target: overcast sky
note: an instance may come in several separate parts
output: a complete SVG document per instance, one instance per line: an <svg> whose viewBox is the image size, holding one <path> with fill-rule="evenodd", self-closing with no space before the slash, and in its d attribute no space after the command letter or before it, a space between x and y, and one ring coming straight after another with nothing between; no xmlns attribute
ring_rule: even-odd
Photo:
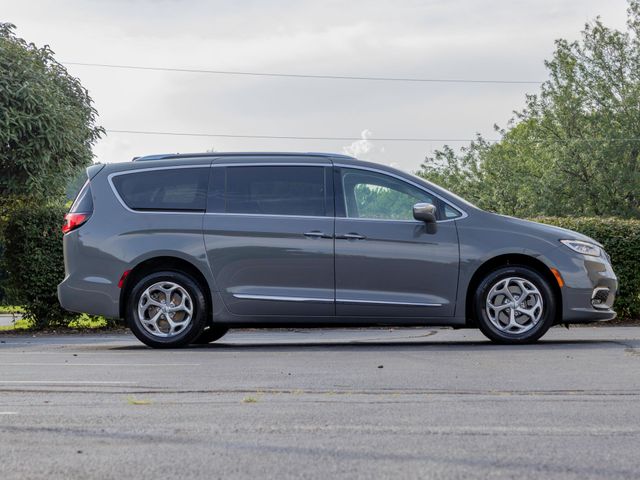
<svg viewBox="0 0 640 480"><path fill-rule="evenodd" d="M545 80L546 72L542 62L552 54L554 38L576 39L585 22L600 14L607 25L624 29L627 3L623 0L400 0L286 1L140 0L120 1L60 0L54 1L0 0L0 20L16 24L18 35L37 44L49 44L60 61L181 68L331 75L509 80ZM522 108L525 93L537 91L536 85L409 83L231 76L68 66L90 92L100 116L99 123L107 129L178 132L299 136L382 137L412 137L446 139L472 138L477 131L493 138L493 124L505 125L514 109ZM272 150L351 152L363 158L414 172L428 153L442 146L442 142L409 143L384 141L360 142L338 141L210 138L110 133L95 146L96 159L103 162L129 161L133 156L169 152Z"/></svg>

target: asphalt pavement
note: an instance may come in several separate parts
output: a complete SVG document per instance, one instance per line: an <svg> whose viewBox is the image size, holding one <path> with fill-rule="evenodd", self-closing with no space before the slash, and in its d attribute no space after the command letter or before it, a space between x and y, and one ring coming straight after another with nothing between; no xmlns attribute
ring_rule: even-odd
<svg viewBox="0 0 640 480"><path fill-rule="evenodd" d="M538 344L526 346L496 346L475 331L426 328L411 329L281 330L232 331L216 344L178 350L150 350L129 334L75 335L0 335L0 479L26 479L297 478L559 478L640 478L640 327L585 327L551 330Z"/></svg>

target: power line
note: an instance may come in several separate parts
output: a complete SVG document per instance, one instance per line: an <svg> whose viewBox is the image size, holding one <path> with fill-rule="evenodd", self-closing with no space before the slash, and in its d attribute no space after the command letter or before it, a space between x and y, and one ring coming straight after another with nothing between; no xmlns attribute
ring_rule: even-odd
<svg viewBox="0 0 640 480"><path fill-rule="evenodd" d="M106 133L118 133L129 134L152 135L178 136L201 137L239 138L266 139L297 140L315 140L338 141L352 141L365 140L369 141L410 142L467 142L475 140L473 139L458 139L418 138L414 137L400 138L396 137L390 138L383 138L341 137L313 136L254 135L234 134L199 133L181 132L144 131L132 130L126 130L106 129ZM499 141L495 139L486 141Z"/></svg>
<svg viewBox="0 0 640 480"><path fill-rule="evenodd" d="M522 80L471 79L435 78L390 77L364 76L328 75L299 74L287 73L272 73L240 71L227 71L217 70L156 67L129 65L74 62L61 62L62 64L67 65L121 69L155 71L207 74L245 76L294 78L309 79L350 80L357 80L387 82L439 83L478 84L524 84L539 85L544 81Z"/></svg>
<svg viewBox="0 0 640 480"><path fill-rule="evenodd" d="M290 140L312 140L335 141L357 141L361 140L372 141L401 142L470 142L480 140L477 138L434 138L412 137L383 137L367 138L348 136L305 136L271 135L232 134L216 133L173 132L159 131L124 130L116 129L106 129L106 133L151 135L198 137L238 138L249 139L267 139ZM537 139L515 140L514 143L558 143L581 142L640 142L640 138L634 137L622 137L620 138L576 138L554 139ZM487 142L498 142L502 139L487 139L482 139Z"/></svg>

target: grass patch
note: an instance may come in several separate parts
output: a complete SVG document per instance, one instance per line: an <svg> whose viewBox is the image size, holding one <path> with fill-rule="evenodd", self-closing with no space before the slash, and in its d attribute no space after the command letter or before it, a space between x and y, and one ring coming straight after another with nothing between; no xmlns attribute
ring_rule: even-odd
<svg viewBox="0 0 640 480"><path fill-rule="evenodd" d="M102 316L94 316L86 314L82 314L69 322L68 325L60 326L51 326L50 329L59 330L71 329L72 330L93 330L109 328L114 324ZM22 318L15 318L13 325L0 326L0 332L7 331L25 331L34 329L36 322ZM25 313L22 307L10 306L0 306L0 314L8 314L21 315Z"/></svg>
<svg viewBox="0 0 640 480"><path fill-rule="evenodd" d="M68 327L72 329L100 329L108 327L110 325L107 319L103 317L99 316L93 316L86 314L81 314L80 316L68 323Z"/></svg>

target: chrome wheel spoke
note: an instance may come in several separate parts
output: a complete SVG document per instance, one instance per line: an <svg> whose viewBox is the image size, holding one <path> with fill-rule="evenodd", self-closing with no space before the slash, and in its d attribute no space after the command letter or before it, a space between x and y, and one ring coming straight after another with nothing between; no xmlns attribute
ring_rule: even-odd
<svg viewBox="0 0 640 480"><path fill-rule="evenodd" d="M147 326L155 330L157 330L157 322L162 315L162 311L158 310L156 314L151 318L147 319L141 317L141 321Z"/></svg>
<svg viewBox="0 0 640 480"><path fill-rule="evenodd" d="M537 301L535 305L529 308L523 308L521 307L517 310L522 314L528 316L535 324L539 320L542 307L541 306L541 302Z"/></svg>
<svg viewBox="0 0 640 480"><path fill-rule="evenodd" d="M498 281L494 284L486 298L485 310L488 317L494 327L503 332L511 334L520 334L532 329L541 319L543 312L543 301L541 293L533 283L523 278L517 277L509 277Z"/></svg>
<svg viewBox="0 0 640 480"><path fill-rule="evenodd" d="M192 314L192 307L191 302L189 298L185 296L182 296L179 304L175 305L169 307L169 311L172 312L179 312L183 311L190 315Z"/></svg>
<svg viewBox="0 0 640 480"><path fill-rule="evenodd" d="M496 306L491 305L489 306L493 311L497 313L502 311L510 307L510 305L508 304L505 304Z"/></svg>
<svg viewBox="0 0 640 480"><path fill-rule="evenodd" d="M178 284L171 282L159 282L147 288L140 297L138 304L138 316L143 327L151 334L158 337L170 337L180 334L191 322L194 310L192 299L186 290Z"/></svg>

